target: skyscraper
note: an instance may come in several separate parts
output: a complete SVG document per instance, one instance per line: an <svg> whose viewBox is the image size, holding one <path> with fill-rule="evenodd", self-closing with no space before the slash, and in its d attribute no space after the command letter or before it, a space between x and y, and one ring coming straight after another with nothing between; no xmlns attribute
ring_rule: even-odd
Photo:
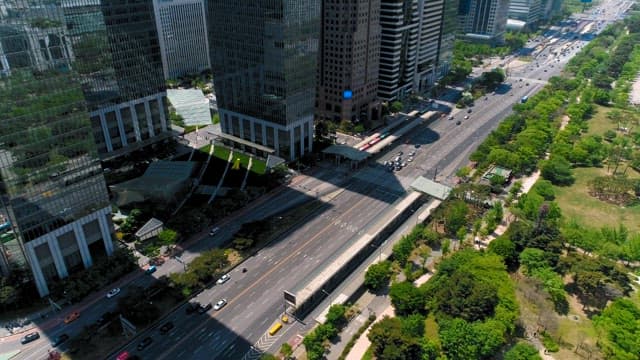
<svg viewBox="0 0 640 360"><path fill-rule="evenodd" d="M152 2L148 0L63 0L62 5L64 11L70 38L73 43L79 65L78 70L89 109L99 153L103 159L116 157L171 136L168 125L168 108L159 43Z"/></svg>
<svg viewBox="0 0 640 360"><path fill-rule="evenodd" d="M369 120L378 120L380 116L380 104L377 99L380 41L380 0L361 0L339 1L324 0L323 5L320 50L320 61L318 65L318 86L316 114L318 119L338 122L346 120L356 123Z"/></svg>
<svg viewBox="0 0 640 360"><path fill-rule="evenodd" d="M447 72L451 61L454 37L456 28L455 21L449 17L457 7L450 5L458 1L432 0L381 0L381 13L380 22L382 30L380 58L379 83L379 95L382 100L388 101L401 98L413 92L423 92L428 90L437 80Z"/></svg>
<svg viewBox="0 0 640 360"><path fill-rule="evenodd" d="M17 267L30 267L38 291L43 296L48 293L48 282L65 277L75 270L91 266L95 258L110 255L113 251L111 211L91 125L88 103L85 99L89 78L97 79L105 64L78 61L88 53L95 54L94 60L102 60L106 40L104 36L105 26L99 11L75 13L75 4L85 2L81 0L61 5L50 1L33 1L28 2L7 0L0 16L0 122L0 218L4 221L0 244L0 269L6 273ZM103 86L94 85L95 90L107 90L117 86L105 76Z"/></svg>
<svg viewBox="0 0 640 360"><path fill-rule="evenodd" d="M509 4L509 0L460 0L459 12L460 20L462 24L462 32L467 39L492 43L501 43L504 39L504 34L506 27Z"/></svg>
<svg viewBox="0 0 640 360"><path fill-rule="evenodd" d="M509 19L515 19L520 20L525 22L529 25L534 24L541 19L541 0L510 0L508 14Z"/></svg>
<svg viewBox="0 0 640 360"><path fill-rule="evenodd" d="M189 74L197 74L210 67L208 44L206 26L205 0L153 0L156 24L158 30L164 75L166 79L174 79Z"/></svg>
<svg viewBox="0 0 640 360"><path fill-rule="evenodd" d="M316 77L320 29L320 0L208 0L208 18L211 65L218 104L222 130L227 138L251 151L272 152L291 161L312 149Z"/></svg>

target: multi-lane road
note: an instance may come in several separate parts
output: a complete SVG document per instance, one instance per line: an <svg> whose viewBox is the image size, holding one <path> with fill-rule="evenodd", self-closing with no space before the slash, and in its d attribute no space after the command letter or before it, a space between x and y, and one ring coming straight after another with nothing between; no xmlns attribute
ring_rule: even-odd
<svg viewBox="0 0 640 360"><path fill-rule="evenodd" d="M268 201L253 207L238 219L220 224L222 231L214 237L207 237L181 254L182 261L188 262L202 251L227 240L245 222L276 214L287 208L310 201L318 202L318 208L293 227L282 237L243 263L247 271L233 270L230 282L203 291L196 299L202 303L214 303L223 297L229 302L222 310L199 314L186 315L183 307L178 309L155 327L140 334L124 349L145 359L241 359L254 346L276 352L275 346L294 334L285 331L274 337L264 337L267 330L283 311L282 291L297 287L338 251L344 243L361 234L395 201L402 197L411 182L418 176L425 176L451 184L455 171L466 162L470 153L511 111L511 107L526 95L531 95L541 88L549 77L558 74L566 63L584 44L585 40L565 37L544 48L530 63L520 63L508 56L503 62L509 73L508 81L497 92L478 99L472 111L452 109L453 120L443 117L427 125L422 125L389 147L388 151L355 173L326 163L311 176L307 176L282 190ZM42 339L23 347L20 359L42 359L46 354L50 339L64 332L73 335L79 333L84 326L95 321L105 311L115 308L116 299L98 298L83 310L81 318L72 324L51 327ZM401 152L405 160L412 151L416 152L412 162L399 171L389 172L383 164ZM171 259L159 268L158 275L179 271L183 264ZM139 340L150 336L154 341L143 351L135 350ZM168 334L160 334L158 329L165 321L172 321L175 326ZM570 51L560 56L553 56L553 51L571 42ZM14 340L0 344L0 351L22 346ZM151 277L138 276L132 283L147 286ZM440 109L453 104L440 102ZM540 43L531 43L532 48Z"/></svg>

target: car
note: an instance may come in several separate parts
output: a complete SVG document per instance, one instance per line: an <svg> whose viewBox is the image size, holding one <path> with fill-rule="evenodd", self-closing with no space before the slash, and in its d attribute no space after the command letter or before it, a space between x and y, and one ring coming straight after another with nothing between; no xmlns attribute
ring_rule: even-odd
<svg viewBox="0 0 640 360"><path fill-rule="evenodd" d="M33 332L31 333L30 333L21 338L21 344L26 344L36 340L40 338L40 336L38 332Z"/></svg>
<svg viewBox="0 0 640 360"><path fill-rule="evenodd" d="M121 290L120 288L114 288L108 292L106 296L107 298L111 298L119 294Z"/></svg>
<svg viewBox="0 0 640 360"><path fill-rule="evenodd" d="M464 118L465 120L469 119L469 117L467 114Z"/></svg>
<svg viewBox="0 0 640 360"><path fill-rule="evenodd" d="M218 311L228 304L226 299L220 299L215 305L213 308L216 311Z"/></svg>
<svg viewBox="0 0 640 360"><path fill-rule="evenodd" d="M472 113L472 109L468 109L467 112L468 113Z"/></svg>
<svg viewBox="0 0 640 360"><path fill-rule="evenodd" d="M214 229L213 227L209 233L209 236L215 236L220 230L220 228L218 227L214 227Z"/></svg>
<svg viewBox="0 0 640 360"><path fill-rule="evenodd" d="M455 117L451 115L447 118L450 120L453 120L454 118Z"/></svg>
<svg viewBox="0 0 640 360"><path fill-rule="evenodd" d="M165 334L169 332L170 330L174 328L174 324L170 321L161 326L159 331L161 334Z"/></svg>
<svg viewBox="0 0 640 360"><path fill-rule="evenodd" d="M461 121L457 121L456 124L456 125L460 125L461 123Z"/></svg>
<svg viewBox="0 0 640 360"><path fill-rule="evenodd" d="M200 308L201 304L197 302L189 302L185 310L186 312L186 314L191 314L195 312Z"/></svg>
<svg viewBox="0 0 640 360"><path fill-rule="evenodd" d="M60 345L69 339L69 335L63 333L55 338L54 337L54 341L51 344L52 347L56 347Z"/></svg>
<svg viewBox="0 0 640 360"><path fill-rule="evenodd" d="M224 274L218 279L216 283L220 285L225 283L231 279L229 278L231 278L229 274Z"/></svg>
<svg viewBox="0 0 640 360"><path fill-rule="evenodd" d="M529 83L527 83L524 85L529 86Z"/></svg>
<svg viewBox="0 0 640 360"><path fill-rule="evenodd" d="M547 69L544 69L544 72L547 72Z"/></svg>
<svg viewBox="0 0 640 360"><path fill-rule="evenodd" d="M152 274L157 271L157 267L154 265L149 266L145 271L145 274L149 275Z"/></svg>
<svg viewBox="0 0 640 360"><path fill-rule="evenodd" d="M199 314L203 314L210 310L212 307L211 303L207 303L206 305L200 305L200 306L197 311L198 311Z"/></svg>
<svg viewBox="0 0 640 360"><path fill-rule="evenodd" d="M412 157L416 155L416 152L415 151L411 151L408 155L410 157Z"/></svg>
<svg viewBox="0 0 640 360"><path fill-rule="evenodd" d="M407 162L403 162L401 165L402 167L406 167L407 166Z"/></svg>
<svg viewBox="0 0 640 360"><path fill-rule="evenodd" d="M401 151L399 151L397 155L399 157L403 155L403 152Z"/></svg>
<svg viewBox="0 0 640 360"><path fill-rule="evenodd" d="M421 147L421 144L415 144L414 147L415 148L417 149Z"/></svg>
<svg viewBox="0 0 640 360"><path fill-rule="evenodd" d="M137 350L140 351L144 349L150 345L153 341L154 340L150 337L145 337L137 346Z"/></svg>
<svg viewBox="0 0 640 360"><path fill-rule="evenodd" d="M412 156L408 158L407 161L408 162L412 162L414 159Z"/></svg>
<svg viewBox="0 0 640 360"><path fill-rule="evenodd" d="M68 324L76 320L80 317L80 312L76 311L73 312L65 317L64 319L64 323L67 324Z"/></svg>
<svg viewBox="0 0 640 360"><path fill-rule="evenodd" d="M488 100L488 97L485 97L484 100Z"/></svg>

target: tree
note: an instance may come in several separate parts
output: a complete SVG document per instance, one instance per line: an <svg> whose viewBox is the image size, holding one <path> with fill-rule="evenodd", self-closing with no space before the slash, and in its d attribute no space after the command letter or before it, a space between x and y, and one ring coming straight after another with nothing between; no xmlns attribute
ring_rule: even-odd
<svg viewBox="0 0 640 360"><path fill-rule="evenodd" d="M333 304L329 309L326 316L326 324L330 324L336 328L341 328L345 324L347 320L345 315L346 313L347 307L341 304Z"/></svg>
<svg viewBox="0 0 640 360"><path fill-rule="evenodd" d="M571 168L571 164L563 157L559 155L555 155L557 156L553 156L548 160L543 162L541 169L541 173L544 178L550 181L553 185L567 186L573 184L574 180Z"/></svg>
<svg viewBox="0 0 640 360"><path fill-rule="evenodd" d="M454 200L447 207L444 214L446 221L445 226L448 234L454 237L459 229L467 224L467 216L469 212L469 208L465 202L461 200Z"/></svg>
<svg viewBox="0 0 640 360"><path fill-rule="evenodd" d="M403 103L399 101L396 101L392 102L389 108L389 109L392 113L396 113L401 111L403 108Z"/></svg>
<svg viewBox="0 0 640 360"><path fill-rule="evenodd" d="M364 285L371 290L375 291L380 289L387 285L390 279L392 273L391 270L391 263L388 261L383 261L372 265L370 265L365 274Z"/></svg>
<svg viewBox="0 0 640 360"><path fill-rule="evenodd" d="M519 258L520 264L523 266L525 274L533 274L536 270L549 267L550 265L548 261L547 256L544 251L536 248L526 248L520 253Z"/></svg>
<svg viewBox="0 0 640 360"><path fill-rule="evenodd" d="M389 293L392 304L393 304L397 314L402 315L406 315L423 312L425 304L425 299L420 289L415 287L411 282L399 282L391 285Z"/></svg>
<svg viewBox="0 0 640 360"><path fill-rule="evenodd" d="M515 345L505 353L504 360L542 360L536 348L526 343L520 342Z"/></svg>
<svg viewBox="0 0 640 360"><path fill-rule="evenodd" d="M478 359L478 346L476 341L478 337L471 324L462 319L454 319L443 324L439 333L443 349L448 359L455 360L465 360Z"/></svg>
<svg viewBox="0 0 640 360"><path fill-rule="evenodd" d="M555 199L555 195L552 184L550 181L546 180L538 180L534 185L531 190L532 191L543 197L546 201L551 201Z"/></svg>
<svg viewBox="0 0 640 360"><path fill-rule="evenodd" d="M503 235L498 237L491 242L488 247L488 251L496 254L502 257L505 263L509 269L513 269L517 268L518 262L518 253L515 244L506 236Z"/></svg>
<svg viewBox="0 0 640 360"><path fill-rule="evenodd" d="M399 317L391 318L386 315L383 319L373 325L367 336L371 342L374 354L376 358L381 360L404 359L419 359L421 351L420 338L412 337L412 332L413 326L405 324L403 326L403 321Z"/></svg>
<svg viewBox="0 0 640 360"><path fill-rule="evenodd" d="M293 350L290 344L286 342L282 344L282 345L279 352L282 354L285 359L286 359L292 356L293 352Z"/></svg>
<svg viewBox="0 0 640 360"><path fill-rule="evenodd" d="M163 230L158 234L158 238L162 245L170 245L175 244L177 239L178 239L178 233L175 231L171 229L168 228Z"/></svg>

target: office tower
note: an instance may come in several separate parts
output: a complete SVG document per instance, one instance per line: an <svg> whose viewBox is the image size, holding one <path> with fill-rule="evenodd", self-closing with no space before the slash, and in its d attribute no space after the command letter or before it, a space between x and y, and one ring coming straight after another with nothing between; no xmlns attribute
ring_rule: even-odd
<svg viewBox="0 0 640 360"><path fill-rule="evenodd" d="M525 22L529 25L534 24L541 19L541 0L510 0L508 12L508 18L513 19L520 20Z"/></svg>
<svg viewBox="0 0 640 360"><path fill-rule="evenodd" d="M294 160L312 149L316 77L320 28L320 0L208 0L208 18L211 64L223 134L228 139L250 151L265 153L273 152L284 159Z"/></svg>
<svg viewBox="0 0 640 360"><path fill-rule="evenodd" d="M506 26L509 0L460 0L459 12L460 20L462 24L462 30L464 37L470 40L481 41L492 43L502 43L504 40L504 34Z"/></svg>
<svg viewBox="0 0 640 360"><path fill-rule="evenodd" d="M379 89L378 93L381 100L389 101L402 98L413 92L422 93L430 89L437 79L447 72L450 63L455 32L455 23L444 15L450 15L455 7L443 0L381 0L380 22L382 30L380 54Z"/></svg>
<svg viewBox="0 0 640 360"><path fill-rule="evenodd" d="M356 123L380 118L380 103L377 99L380 43L380 0L360 0L338 1L324 0L322 7L322 22L320 48L320 60L318 66L318 76L316 116L318 120L327 120L337 122L347 120Z"/></svg>
<svg viewBox="0 0 640 360"><path fill-rule="evenodd" d="M444 0L444 5L442 29L442 35L440 39L440 53L438 62L439 68L439 77L445 76L450 70L453 59L453 53L456 35L460 30L460 25L457 16L459 4L459 0Z"/></svg>
<svg viewBox="0 0 640 360"><path fill-rule="evenodd" d="M553 17L561 14L562 8L563 0L540 0L541 4L541 18L544 20L548 20Z"/></svg>
<svg viewBox="0 0 640 360"><path fill-rule="evenodd" d="M171 133L168 127L168 106L166 98L166 88L162 68L162 63L152 2L148 0L66 0L62 2L70 38L73 43L80 64L78 68L90 113L99 152L102 159L114 158L129 152L170 137Z"/></svg>
<svg viewBox="0 0 640 360"><path fill-rule="evenodd" d="M103 65L83 63L77 60L86 53L103 54L105 37L93 36L105 28L99 12L83 13L70 19L65 15L74 8L50 2L33 0L27 3L22 1L4 2L0 18L0 217L3 223L0 238L0 270L5 274L18 268L30 269L38 291L44 297L49 291L48 284L77 270L91 266L95 259L110 255L113 251L111 212L85 97L87 73L101 70ZM79 34L93 29L94 33L84 38ZM105 78L104 88L116 87Z"/></svg>
<svg viewBox="0 0 640 360"><path fill-rule="evenodd" d="M210 64L205 16L205 5L204 0L153 0L156 24L158 33L165 79L174 79L189 74L197 74L209 68Z"/></svg>

